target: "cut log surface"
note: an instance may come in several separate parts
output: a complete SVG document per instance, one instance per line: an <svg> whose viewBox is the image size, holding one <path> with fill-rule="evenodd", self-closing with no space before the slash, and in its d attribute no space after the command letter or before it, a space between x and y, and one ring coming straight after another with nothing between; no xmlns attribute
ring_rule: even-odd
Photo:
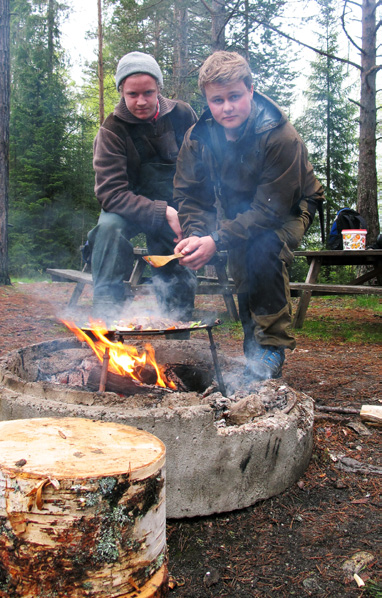
<svg viewBox="0 0 382 598"><path fill-rule="evenodd" d="M165 526L165 447L161 441L149 433L120 424L75 418L43 418L0 422L0 578L7 581L0 586L0 597L29 598L48 596L80 598L84 596L146 598L168 596Z"/></svg>
<svg viewBox="0 0 382 598"><path fill-rule="evenodd" d="M362 420L374 425L382 427L382 406L368 405L363 405L360 412L360 416Z"/></svg>

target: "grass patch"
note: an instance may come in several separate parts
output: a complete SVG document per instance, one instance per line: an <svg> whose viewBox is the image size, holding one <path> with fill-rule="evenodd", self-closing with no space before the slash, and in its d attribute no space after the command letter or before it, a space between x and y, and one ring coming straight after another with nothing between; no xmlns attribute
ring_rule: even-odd
<svg viewBox="0 0 382 598"><path fill-rule="evenodd" d="M370 309L376 312L381 313L382 311L382 302L380 298L381 297L376 296L366 295L361 295L356 297L356 302L359 307Z"/></svg>
<svg viewBox="0 0 382 598"><path fill-rule="evenodd" d="M293 329L297 340L301 338L331 342L347 343L376 344L381 342L382 333L379 315L382 310L382 303L380 297L374 296L346 296L342 297L332 296L325 297L312 297L304 324L302 329ZM243 332L241 323L230 320L225 320L222 325L215 329L218 336L222 339L229 336L234 340L239 341L243 339ZM352 317L351 310L356 310L360 316L356 319ZM364 310L369 313L366 318L359 314L359 310ZM373 321L370 315L378 316ZM297 300L294 305L294 311L297 306Z"/></svg>
<svg viewBox="0 0 382 598"><path fill-rule="evenodd" d="M11 277L11 280L12 284L19 284L17 283L26 284L36 283L47 282L52 282L50 276L46 274L37 274L32 277Z"/></svg>
<svg viewBox="0 0 382 598"><path fill-rule="evenodd" d="M226 320L221 322L223 323L215 329L214 327L214 336L215 332L219 338L219 335L224 336L228 335L234 340L243 340L243 330L240 320L239 322L235 322L231 320Z"/></svg>
<svg viewBox="0 0 382 598"><path fill-rule="evenodd" d="M375 344L381 341L381 330L376 327L375 323L363 322L362 320L356 321L347 321L332 317L325 317L321 319L306 319L303 328L295 331L297 339L302 337L319 340L346 342L352 343Z"/></svg>

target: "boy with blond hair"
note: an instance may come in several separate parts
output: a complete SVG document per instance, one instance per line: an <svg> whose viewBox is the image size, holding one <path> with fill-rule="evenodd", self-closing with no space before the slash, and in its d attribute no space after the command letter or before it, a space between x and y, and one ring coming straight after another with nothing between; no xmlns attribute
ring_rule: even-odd
<svg viewBox="0 0 382 598"><path fill-rule="evenodd" d="M323 189L313 172L304 143L279 106L269 98L253 90L252 75L248 64L244 58L235 52L218 51L208 57L199 72L199 87L208 102L208 109L186 134L178 159L174 185L174 198L183 232L183 238L174 249L184 254L179 263L194 270L201 268L211 260L216 252L222 250L228 250L230 272L235 282L238 295L239 312L244 332L244 353L247 361L245 373L249 380L261 380L281 377L286 348L295 349L295 340L290 330L291 320L290 289L287 269L293 259L293 253L312 221L316 207L323 199Z"/></svg>

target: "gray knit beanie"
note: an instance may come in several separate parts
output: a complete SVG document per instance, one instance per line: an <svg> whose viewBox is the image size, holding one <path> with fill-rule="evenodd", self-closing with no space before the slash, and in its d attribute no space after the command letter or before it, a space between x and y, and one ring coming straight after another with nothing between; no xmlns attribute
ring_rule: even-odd
<svg viewBox="0 0 382 598"><path fill-rule="evenodd" d="M163 86L163 77L159 66L155 59L151 56L141 52L135 51L127 54L121 58L118 64L115 77L117 91L122 80L131 75L141 73L150 75L156 79L161 87Z"/></svg>

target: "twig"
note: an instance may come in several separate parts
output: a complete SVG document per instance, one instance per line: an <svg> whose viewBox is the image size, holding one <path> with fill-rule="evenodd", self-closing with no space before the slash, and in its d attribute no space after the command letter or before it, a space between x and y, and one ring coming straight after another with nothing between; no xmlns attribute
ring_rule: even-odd
<svg viewBox="0 0 382 598"><path fill-rule="evenodd" d="M361 408L353 408L341 407L319 406L315 405L315 409L318 411L326 412L331 413L331 412L335 413L346 414L359 414Z"/></svg>

